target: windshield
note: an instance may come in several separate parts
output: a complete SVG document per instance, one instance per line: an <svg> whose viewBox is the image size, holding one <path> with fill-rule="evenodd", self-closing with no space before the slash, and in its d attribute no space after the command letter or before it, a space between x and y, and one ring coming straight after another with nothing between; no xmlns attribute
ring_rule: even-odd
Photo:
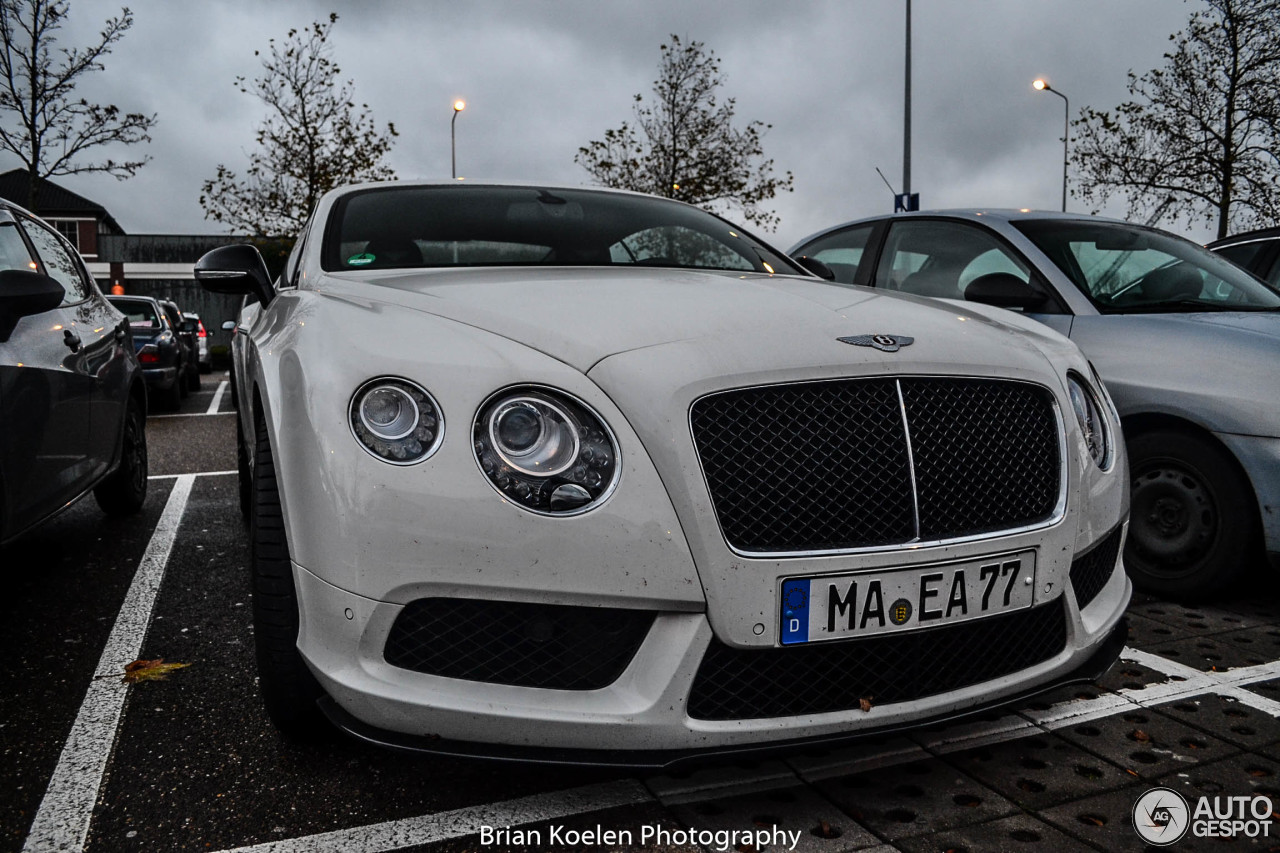
<svg viewBox="0 0 1280 853"><path fill-rule="evenodd" d="M1252 275L1194 243L1154 229L1121 223L1038 220L1012 223L1041 249L1104 313L1148 313L1172 311L1188 312L1221 310L1248 311L1280 309L1280 294Z"/></svg>
<svg viewBox="0 0 1280 853"><path fill-rule="evenodd" d="M401 268L479 266L643 266L691 268L806 275L776 251L713 214L682 204L652 197L580 190L451 185L422 187L388 187L356 192L339 200L328 223L322 257L323 269L334 271Z"/></svg>

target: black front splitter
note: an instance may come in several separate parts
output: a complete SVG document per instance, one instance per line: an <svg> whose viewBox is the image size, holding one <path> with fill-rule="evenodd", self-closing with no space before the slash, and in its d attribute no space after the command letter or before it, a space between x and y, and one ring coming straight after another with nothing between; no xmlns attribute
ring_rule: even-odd
<svg viewBox="0 0 1280 853"><path fill-rule="evenodd" d="M321 711L341 731L363 742L399 751L489 760L552 765L626 769L636 771L660 771L696 764L755 759L820 747L831 748L959 720L994 709L1024 702L1036 696L1065 685L1093 682L1102 677L1118 658L1126 643L1128 632L1126 619L1122 618L1095 651L1081 666L1048 682L996 701L905 723L898 723L852 732L764 743L708 747L704 749L636 751L613 750L582 750L547 747L531 747L449 740L441 738L409 735L378 729L363 723L346 712L330 697L324 696L318 702Z"/></svg>

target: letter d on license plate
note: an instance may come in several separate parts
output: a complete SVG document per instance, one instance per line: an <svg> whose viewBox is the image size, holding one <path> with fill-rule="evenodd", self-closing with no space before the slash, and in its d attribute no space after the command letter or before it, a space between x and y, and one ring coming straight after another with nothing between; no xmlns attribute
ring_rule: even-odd
<svg viewBox="0 0 1280 853"><path fill-rule="evenodd" d="M1028 550L1016 553L895 570L784 579L780 591L781 642L785 645L914 630L965 621L1032 606L1035 592L1036 551Z"/></svg>

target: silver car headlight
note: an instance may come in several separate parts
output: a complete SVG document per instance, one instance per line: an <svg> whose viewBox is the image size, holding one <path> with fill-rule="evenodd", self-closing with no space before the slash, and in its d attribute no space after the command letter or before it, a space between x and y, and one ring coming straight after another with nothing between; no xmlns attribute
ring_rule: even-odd
<svg viewBox="0 0 1280 853"><path fill-rule="evenodd" d="M1100 469L1106 470L1110 466L1112 443L1106 419L1096 395L1084 379L1073 374L1067 376L1070 401L1090 456Z"/></svg>
<svg viewBox="0 0 1280 853"><path fill-rule="evenodd" d="M620 474L618 443L603 419L581 401L562 392L539 387L507 388L490 397L480 408L473 429L474 452L480 468L501 494L531 511L557 516L572 515L587 511L602 502L612 491Z"/></svg>
<svg viewBox="0 0 1280 853"><path fill-rule="evenodd" d="M352 397L349 409L349 418L352 434L366 451L383 461L398 465L410 465L424 460L434 453L443 438L444 424L440 407L427 391L413 382L395 377L380 377L364 383Z"/></svg>

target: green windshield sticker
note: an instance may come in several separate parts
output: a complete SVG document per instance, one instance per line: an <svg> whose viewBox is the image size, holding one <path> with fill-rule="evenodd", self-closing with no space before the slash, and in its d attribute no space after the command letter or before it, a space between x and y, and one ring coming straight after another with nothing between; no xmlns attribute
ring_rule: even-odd
<svg viewBox="0 0 1280 853"><path fill-rule="evenodd" d="M350 257L347 262L349 266L361 266L371 264L375 259L375 255L367 253L362 253Z"/></svg>

